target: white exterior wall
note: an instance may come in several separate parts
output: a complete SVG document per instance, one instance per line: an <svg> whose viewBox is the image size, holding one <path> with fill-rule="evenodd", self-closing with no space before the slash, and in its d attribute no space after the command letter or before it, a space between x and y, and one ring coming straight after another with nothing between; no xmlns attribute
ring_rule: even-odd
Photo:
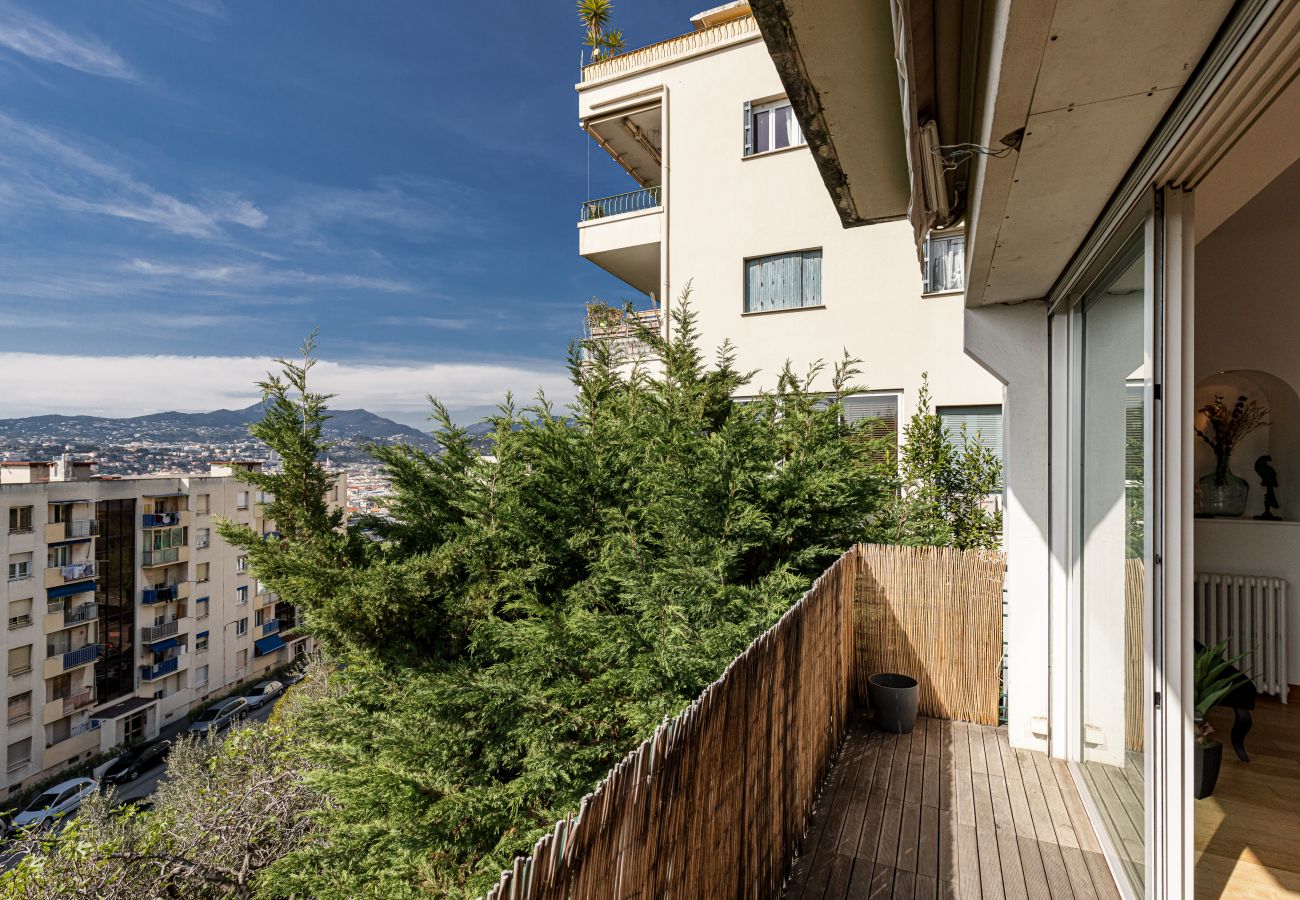
<svg viewBox="0 0 1300 900"><path fill-rule="evenodd" d="M846 351L864 361L858 383L872 391L901 391L900 421L912 413L921 373L928 370L934 405L1001 404L1002 385L963 354L961 294L922 298L920 273L910 227L906 221L845 230L829 202L814 160L806 145L744 158L744 103L776 99L785 93L756 28L713 51L678 56L676 62L578 86L582 118L617 108L622 100L663 98L664 206L662 216L661 294L669 311L689 281L705 358L726 338L735 345L739 370L759 370L753 389L772 389L782 364L789 359L799 374L818 358L829 363L814 389L828 388L833 364ZM822 248L822 307L743 315L745 258L813 248ZM629 220L585 224L588 230L625 228Z"/></svg>
<svg viewBox="0 0 1300 900"><path fill-rule="evenodd" d="M32 736L32 761L28 766L7 774L0 786L13 789L39 780L65 762L110 749L123 741L123 720L104 720L98 731L90 731L46 749L42 715L47 698L43 666L46 654L45 616L47 605L44 576L47 551L44 532L49 504L68 499L89 500L91 505L77 507L77 517L95 517L95 501L135 499L134 543L135 627L135 693L96 703L73 714L73 725L93 720L100 711L134 697L152 698L158 689L165 693L150 707L146 735L183 718L190 708L210 698L256 682L268 670L290 660L290 645L259 658L254 656L254 642L263 635L256 621L258 608L265 608L265 618L275 618L275 595L257 592L257 582L250 574L237 572L238 553L216 534L215 523L220 516L267 532L275 527L263 518L255 489L225 474L214 476L154 477L0 485L0 556L6 564L11 553L33 553L33 578L3 583L7 622L8 601L32 599L32 625L3 631L6 662L8 648L32 643L32 671L12 677L3 671L5 699L32 690L32 719L11 726L0 718L0 755L15 741ZM188 560L163 568L143 569L145 499L179 493L188 514ZM153 660L141 638L141 629L153 625L156 615L170 620L182 609L177 636L185 649L177 672L147 683L140 677L140 668ZM147 605L140 602L141 592L150 585L162 583L164 571L188 586L188 598L170 603ZM8 535L8 509L15 506L33 506L33 530L30 534ZM338 506L346 497L346 477L341 473L330 505ZM94 686L94 665L78 669L81 686ZM209 631L209 649L196 653L196 634ZM196 546L200 528L211 530L207 549ZM209 597L207 618L198 618L197 599ZM208 665L207 684L194 685L196 671ZM196 581L200 563L208 563L209 577L205 583ZM238 509L238 493L248 492L248 509ZM199 513L200 495L208 495L208 514ZM237 588L247 587L248 603L237 602ZM247 633L237 635L237 622L247 617ZM92 620L88 629L98 640L98 624Z"/></svg>

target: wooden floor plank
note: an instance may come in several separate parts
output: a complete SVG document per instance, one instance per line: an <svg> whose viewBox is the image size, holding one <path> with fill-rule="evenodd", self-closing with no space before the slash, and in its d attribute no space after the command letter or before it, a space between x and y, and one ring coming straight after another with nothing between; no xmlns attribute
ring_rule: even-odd
<svg viewBox="0 0 1300 900"><path fill-rule="evenodd" d="M1031 751L1017 750L1016 754L1022 776L1021 780L1030 812L1030 819L1034 832L1034 840L1043 863L1051 897L1057 900L1074 897L1074 893L1047 806ZM1022 861L1025 854L1022 844Z"/></svg>
<svg viewBox="0 0 1300 900"><path fill-rule="evenodd" d="M939 877L940 812L937 808L923 805L919 808L917 849L915 870L919 875L934 879Z"/></svg>
<svg viewBox="0 0 1300 900"><path fill-rule="evenodd" d="M914 872L918 871L918 859L920 835L920 815L922 806L918 803L908 801L902 805L896 867L903 871Z"/></svg>
<svg viewBox="0 0 1300 900"><path fill-rule="evenodd" d="M1003 876L992 805L989 778L986 772L981 770L983 757L982 736L976 732L972 741L972 770L971 775L980 875L984 896L994 898L1005 897ZM974 759L978 754L980 761Z"/></svg>
<svg viewBox="0 0 1300 900"><path fill-rule="evenodd" d="M892 897L898 900L913 900L915 893L915 876L913 872L901 870L895 871Z"/></svg>

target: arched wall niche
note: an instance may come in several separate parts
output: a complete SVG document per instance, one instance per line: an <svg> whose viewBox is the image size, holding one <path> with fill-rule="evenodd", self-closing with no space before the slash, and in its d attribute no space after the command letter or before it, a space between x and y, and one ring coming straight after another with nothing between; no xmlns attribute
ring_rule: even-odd
<svg viewBox="0 0 1300 900"><path fill-rule="evenodd" d="M1223 396L1225 404L1232 405L1240 395L1269 409L1268 423L1243 439L1234 450L1230 463L1231 470L1250 484L1250 491L1244 519L1263 513L1264 490L1253 466L1261 455L1271 455L1271 464L1278 474L1279 486L1277 491L1280 508L1276 514L1289 521L1300 521L1300 397L1288 382L1267 372L1253 369L1234 369L1216 373L1201 380L1197 385L1194 397L1196 410L1211 404L1217 396ZM1195 442L1195 476L1199 478L1214 470L1215 458L1212 449L1198 438ZM1197 415L1196 427L1204 428L1204 416Z"/></svg>

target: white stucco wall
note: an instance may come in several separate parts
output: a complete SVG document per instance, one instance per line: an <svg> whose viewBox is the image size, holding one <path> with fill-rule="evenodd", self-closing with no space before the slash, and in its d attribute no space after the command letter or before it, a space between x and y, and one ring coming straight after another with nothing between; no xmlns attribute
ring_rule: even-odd
<svg viewBox="0 0 1300 900"><path fill-rule="evenodd" d="M789 359L800 373L819 358L829 364L814 386L825 390L830 380L830 364L846 352L863 360L860 384L873 391L901 391L900 419L911 413L922 371L928 371L935 405L1001 404L1002 385L963 353L961 295L922 298L920 269L907 222L843 229L807 146L744 159L743 104L777 98L785 93L762 41L755 31L751 38L680 62L579 88L580 117L616 108L621 99L661 97L664 107L665 218L661 293L670 308L689 282L703 347L710 352L727 338L735 345L737 368L758 371L753 390L771 388L783 363ZM823 249L823 307L749 315L742 314L745 258L815 248Z"/></svg>

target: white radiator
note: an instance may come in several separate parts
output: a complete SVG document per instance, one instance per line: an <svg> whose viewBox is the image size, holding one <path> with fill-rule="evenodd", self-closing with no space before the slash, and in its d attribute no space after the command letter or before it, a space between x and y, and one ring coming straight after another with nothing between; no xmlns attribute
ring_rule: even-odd
<svg viewBox="0 0 1300 900"><path fill-rule="evenodd" d="M1197 572L1195 582L1195 631L1197 639L1207 648L1228 641L1226 653L1229 659L1243 658L1235 665L1253 679L1260 693L1277 695L1286 703L1288 690L1287 653L1287 584L1282 578Z"/></svg>

